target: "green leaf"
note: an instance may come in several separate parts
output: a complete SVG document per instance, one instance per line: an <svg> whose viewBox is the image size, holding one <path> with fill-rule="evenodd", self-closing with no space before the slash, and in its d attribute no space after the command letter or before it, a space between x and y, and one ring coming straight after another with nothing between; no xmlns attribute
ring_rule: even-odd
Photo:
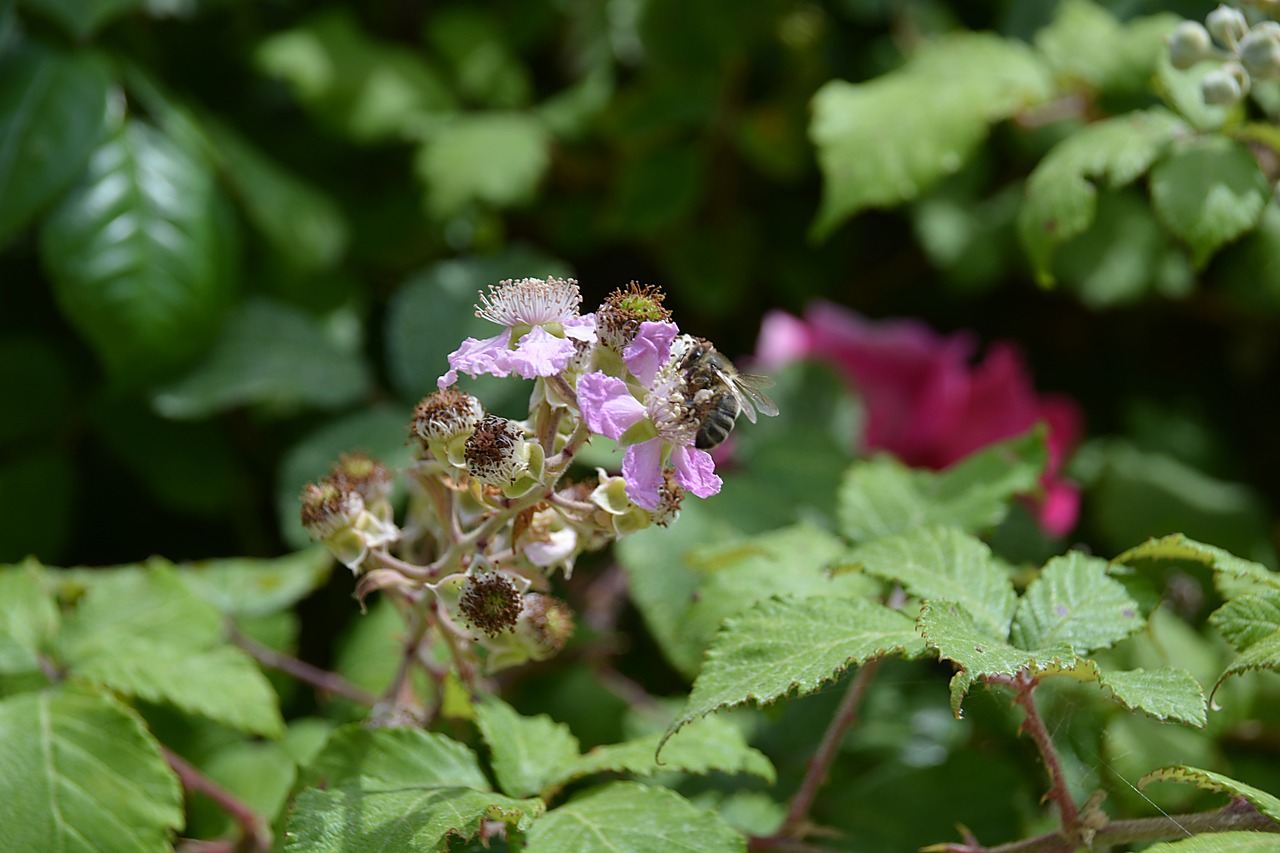
<svg viewBox="0 0 1280 853"><path fill-rule="evenodd" d="M55 295L68 318L90 342L113 374L130 381L154 379L198 354L213 337L234 291L234 222L212 172L200 157L162 132L138 120L131 120L100 144L92 156L84 177L49 216L42 233L42 257L53 279Z"/></svg>
<svg viewBox="0 0 1280 853"><path fill-rule="evenodd" d="M337 729L303 777L313 784L322 784L324 789L309 788L300 793L286 823L286 850L292 853L349 853L362 850L402 850L411 853L436 853L450 835L469 837L477 833L483 820L501 820L523 830L544 811L542 800L517 800L488 792L488 784L474 754L463 745L443 735L407 728L369 730L357 724Z"/></svg>
<svg viewBox="0 0 1280 853"><path fill-rule="evenodd" d="M261 817L266 824L271 824L283 809L297 776L297 765L280 743L271 742L254 742L236 741L218 750L200 763L200 769L208 778L234 795ZM206 798L196 795L190 802L190 818L184 832L188 837L209 838L235 835L237 828L232 818L222 809Z"/></svg>
<svg viewBox="0 0 1280 853"><path fill-rule="evenodd" d="M28 677L41 674L41 657L49 654L58 629L59 614L42 567L33 559L21 564L0 569L0 695L6 692L3 685L12 677Z"/></svg>
<svg viewBox="0 0 1280 853"><path fill-rule="evenodd" d="M578 759L580 745L567 726L543 714L532 717L523 716L495 696L487 696L475 706L477 725L492 755L492 767L500 789L511 796L529 796L539 794L553 781L564 766Z"/></svg>
<svg viewBox="0 0 1280 853"><path fill-rule="evenodd" d="M1166 228L1189 246L1195 267L1200 268L1224 245L1253 229L1259 222L1272 192L1270 184L1245 146L1220 136L1203 136L1182 141L1152 169L1150 182L1153 207Z"/></svg>
<svg viewBox="0 0 1280 853"><path fill-rule="evenodd" d="M1165 781L1188 782L1206 790L1225 792L1248 801L1262 814L1280 823L1280 798L1246 784L1214 772L1188 766L1174 766L1159 769L1148 774L1137 782L1140 789L1153 782Z"/></svg>
<svg viewBox="0 0 1280 853"><path fill-rule="evenodd" d="M1168 106L1185 119L1196 132L1214 132L1245 117L1242 103L1227 105L1208 104L1204 101L1202 83L1205 76L1221 67L1218 62L1202 62L1189 69L1181 70L1173 68L1166 52L1157 63L1153 87Z"/></svg>
<svg viewBox="0 0 1280 853"><path fill-rule="evenodd" d="M10 853L44 853L53 849L70 853L168 853L173 834L183 823L182 791L177 778L167 765L160 747L135 714L110 696L63 687L16 696L0 701L0 797L5 804L5 819L0 822L0 848Z"/></svg>
<svg viewBox="0 0 1280 853"><path fill-rule="evenodd" d="M943 177L957 172L985 138L990 125L1048 97L1052 89L1046 70L1026 45L990 34L961 34L926 45L902 69L865 83L829 82L819 90L812 100L813 117L810 130L824 179L823 201L812 231L823 238L848 217L868 207L886 207L914 199Z"/></svg>
<svg viewBox="0 0 1280 853"><path fill-rule="evenodd" d="M1145 88L1159 58L1167 51L1165 38L1181 18L1175 15L1163 14L1121 22L1108 10L1090 0L1067 0L1058 6L1053 23L1035 34L1035 43L1059 76L1095 89L1133 91Z"/></svg>
<svg viewBox="0 0 1280 853"><path fill-rule="evenodd" d="M1196 679L1186 670L1175 667L1163 667L1155 670L1140 669L1121 671L1099 670L1098 681L1126 709L1140 711L1159 720L1170 720L1201 728L1207 724L1205 695Z"/></svg>
<svg viewBox="0 0 1280 853"><path fill-rule="evenodd" d="M658 850L685 853L746 853L746 840L714 813L701 811L674 791L626 782L618 782L590 792L551 812L535 823L528 833L526 853L653 853Z"/></svg>
<svg viewBox="0 0 1280 853"><path fill-rule="evenodd" d="M157 562L147 569L120 569L90 585L74 611L64 619L61 656L72 675L153 702L163 702L241 730L276 738L284 732L276 695L258 665L244 652L223 642L222 617L214 607L197 599L172 570Z"/></svg>
<svg viewBox="0 0 1280 853"><path fill-rule="evenodd" d="M713 771L753 775L771 784L776 783L776 771L767 756L748 745L740 729L729 721L714 717L692 721L664 743L661 731L622 743L596 747L567 766L558 767L552 783L559 786L583 777L603 772L619 772L645 776L672 771L702 775ZM662 751L659 764L658 749Z"/></svg>
<svg viewBox="0 0 1280 853"><path fill-rule="evenodd" d="M1280 596L1273 595L1244 595L1230 600L1212 614L1209 620L1237 651L1243 651L1280 631Z"/></svg>
<svg viewBox="0 0 1280 853"><path fill-rule="evenodd" d="M259 616L287 609L322 586L331 574L335 562L323 546L313 547L274 559L233 558L202 561L180 565L180 577L201 599L212 604L226 615Z"/></svg>
<svg viewBox="0 0 1280 853"><path fill-rule="evenodd" d="M860 598L812 597L803 599L770 599L726 620L712 643L685 707L664 736L664 742L686 724L721 708L733 707L750 701L765 704L795 691L801 695L812 692L839 676L848 666L892 654L915 657L924 649L911 619L897 611Z"/></svg>
<svg viewBox="0 0 1280 853"><path fill-rule="evenodd" d="M876 540L855 549L848 559L864 571L886 580L900 583L909 594L922 599L945 599L961 605L984 630L1003 640L1007 635L1018 601L1008 570L985 543L962 531L947 527L927 527Z"/></svg>
<svg viewBox="0 0 1280 853"><path fill-rule="evenodd" d="M1030 584L1019 602L1011 633L1012 642L1021 648L1032 649L1065 643L1082 655L1111 646L1143 627L1145 623L1137 603L1131 598L1123 585L1107 575L1107 561L1077 552L1072 552L1048 562L1039 576Z"/></svg>
<svg viewBox="0 0 1280 853"><path fill-rule="evenodd" d="M319 322L296 307L256 297L244 303L228 321L221 336L205 359L190 374L157 392L152 403L159 413L174 419L196 419L245 405L258 405L285 412L302 407L335 408L352 403L366 393L371 381L368 369L360 355L334 343Z"/></svg>
<svg viewBox="0 0 1280 853"><path fill-rule="evenodd" d="M3 58L0 64L0 238L15 232L70 184L81 171L108 128L111 112L108 101L110 80L102 63L88 53L64 54L27 41L23 49Z"/></svg>
<svg viewBox="0 0 1280 853"><path fill-rule="evenodd" d="M1073 133L1053 148L1037 166L1027 180L1026 197L1018 218L1019 234L1042 282L1051 281L1050 262L1055 250L1064 243L1085 232L1094 221L1098 182L1113 190L1129 184L1145 173L1183 124L1176 116L1162 109L1134 112L1096 122Z"/></svg>
<svg viewBox="0 0 1280 853"><path fill-rule="evenodd" d="M1183 560L1203 563L1215 572L1215 582L1221 587L1225 584L1237 585L1249 589L1280 591L1280 574L1271 571L1262 564L1240 558L1223 549L1193 540L1180 534L1173 534L1168 536L1151 539L1122 553L1112 560L1116 563L1130 564L1142 560Z"/></svg>
<svg viewBox="0 0 1280 853"><path fill-rule="evenodd" d="M843 534L858 543L928 525L948 525L975 532L993 527L1006 516L1011 496L1036 489L1046 458L1042 428L1038 428L1018 437L996 444L974 453L942 472L912 470L886 455L858 462L848 470L838 495L838 513Z"/></svg>
<svg viewBox="0 0 1280 853"><path fill-rule="evenodd" d="M1250 671L1263 670L1280 671L1280 630L1250 645L1250 646L1234 658L1219 678L1214 688L1214 692L1229 677Z"/></svg>
<svg viewBox="0 0 1280 853"><path fill-rule="evenodd" d="M77 40L85 41L106 23L146 5L146 0L21 0L21 5L38 12L53 20Z"/></svg>
<svg viewBox="0 0 1280 853"><path fill-rule="evenodd" d="M477 202L499 208L523 204L533 199L539 183L550 162L550 135L540 120L532 113L501 112L458 116L435 130L424 142L417 156L416 171L425 186L427 209L442 220L461 213Z"/></svg>
<svg viewBox="0 0 1280 853"><path fill-rule="evenodd" d="M270 36L257 47L255 59L265 74L285 80L299 101L320 118L357 141L365 143L414 138L456 107L454 97L419 52L388 42L375 39L363 32L352 11L333 9L315 14L304 25Z"/></svg>
<svg viewBox="0 0 1280 853"><path fill-rule="evenodd" d="M1280 853L1280 836L1250 831L1227 831L1202 834L1178 841L1158 843L1146 848L1146 853Z"/></svg>

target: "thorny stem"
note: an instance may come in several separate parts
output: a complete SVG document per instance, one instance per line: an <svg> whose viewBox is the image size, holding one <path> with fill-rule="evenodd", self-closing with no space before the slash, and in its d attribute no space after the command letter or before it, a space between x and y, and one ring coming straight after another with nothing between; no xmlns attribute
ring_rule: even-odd
<svg viewBox="0 0 1280 853"><path fill-rule="evenodd" d="M234 625L229 630L231 641L265 667L283 672L326 693L337 695L363 705L371 707L377 702L377 697L348 681L337 674L320 668L261 644L241 632Z"/></svg>
<svg viewBox="0 0 1280 853"><path fill-rule="evenodd" d="M1098 849L1121 844L1178 839L1198 834L1229 831L1280 832L1280 824L1250 808L1246 810L1235 803L1222 809L1208 812L1111 821L1094 832L1089 846ZM1060 831L990 847L968 843L934 845L926 849L937 853L1068 853L1079 848Z"/></svg>
<svg viewBox="0 0 1280 853"><path fill-rule="evenodd" d="M802 784L792 799L786 817L773 838L793 838L804 833L810 810L836 756L843 736L856 720L859 706L866 691L880 664L880 659L872 659L863 664L851 681L814 755L810 760Z"/></svg>
<svg viewBox="0 0 1280 853"><path fill-rule="evenodd" d="M184 790L189 794L201 793L208 797L239 825L244 841L244 850L254 853L267 853L271 847L269 835L261 818L247 804L206 776L199 770L167 747L161 747L165 760L177 774Z"/></svg>

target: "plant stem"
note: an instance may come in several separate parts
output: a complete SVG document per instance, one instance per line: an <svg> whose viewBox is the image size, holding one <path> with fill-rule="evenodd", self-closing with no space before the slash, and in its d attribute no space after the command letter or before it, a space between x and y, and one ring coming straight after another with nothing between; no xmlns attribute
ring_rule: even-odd
<svg viewBox="0 0 1280 853"><path fill-rule="evenodd" d="M786 816L780 828L775 834L774 838L794 838L803 833L810 809L837 753L843 736L856 720L859 705L872 678L879 667L879 659L872 659L865 663L851 680L842 700L814 755L810 760L802 783L792 799Z"/></svg>
<svg viewBox="0 0 1280 853"><path fill-rule="evenodd" d="M168 764L177 774L184 789L188 794L201 793L208 797L240 826L244 842L243 849L255 853L268 853L271 847L271 840L262 820L247 804L206 776L195 767L167 747L162 747L163 754Z"/></svg>
<svg viewBox="0 0 1280 853"><path fill-rule="evenodd" d="M230 626L230 637L233 643L245 651L262 665L285 673L324 692L343 697L360 704L371 707L377 702L377 697L348 681L337 674L320 668L261 644L239 631L235 626Z"/></svg>

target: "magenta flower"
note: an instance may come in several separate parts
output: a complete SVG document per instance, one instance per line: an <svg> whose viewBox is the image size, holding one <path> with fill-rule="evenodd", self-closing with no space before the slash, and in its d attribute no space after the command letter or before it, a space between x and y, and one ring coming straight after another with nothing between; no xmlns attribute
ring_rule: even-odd
<svg viewBox="0 0 1280 853"><path fill-rule="evenodd" d="M1075 402L1066 397L1038 394L1017 347L1005 341L988 346L984 359L974 364L976 340L966 333L942 337L922 322L907 320L872 322L834 304L817 302L806 311L804 320L776 311L764 318L756 355L763 364L774 367L799 359L816 359L833 365L860 393L866 413L864 448L889 451L909 465L941 469L993 442L1019 434L1040 421L1047 423L1049 464L1042 479L1044 493L1037 506L1040 523L1050 534L1063 535L1075 526L1079 509L1079 490L1060 476L1065 459L1080 439L1082 416Z"/></svg>
<svg viewBox="0 0 1280 853"><path fill-rule="evenodd" d="M448 357L450 368L437 382L442 389L456 383L459 371L474 377L483 374L505 377L514 373L526 379L553 375L563 370L575 354L574 340L589 343L595 340L594 315L578 315L581 297L576 281L555 278L541 279L532 278L517 281L505 280L480 297L482 304L477 306L477 315L505 328L499 335L483 340L468 338Z"/></svg>
<svg viewBox="0 0 1280 853"><path fill-rule="evenodd" d="M645 322L624 353L624 362L639 382L638 398L625 380L599 372L580 377L577 386L578 406L590 431L626 443L622 471L629 500L647 510L659 509L665 466L670 461L677 484L702 499L718 493L723 482L714 472L714 463L709 453L693 447L699 424L677 366L678 356L672 358L672 344L678 330L671 323Z"/></svg>

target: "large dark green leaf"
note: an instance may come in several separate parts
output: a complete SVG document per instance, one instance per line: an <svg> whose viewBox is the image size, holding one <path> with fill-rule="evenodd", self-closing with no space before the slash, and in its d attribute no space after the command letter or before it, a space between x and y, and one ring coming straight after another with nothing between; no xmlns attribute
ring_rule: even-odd
<svg viewBox="0 0 1280 853"><path fill-rule="evenodd" d="M31 44L0 64L0 237L14 232L74 181L106 130L110 113L108 106L109 77L102 64L89 54L70 55Z"/></svg>
<svg viewBox="0 0 1280 853"><path fill-rule="evenodd" d="M70 320L91 343L112 373L127 381L160 377L201 350L211 340L234 289L232 270L234 236L227 206L206 163L173 138L140 121L132 120L106 139L92 155L85 177L50 216L43 233L42 255L54 281L56 297Z"/></svg>

